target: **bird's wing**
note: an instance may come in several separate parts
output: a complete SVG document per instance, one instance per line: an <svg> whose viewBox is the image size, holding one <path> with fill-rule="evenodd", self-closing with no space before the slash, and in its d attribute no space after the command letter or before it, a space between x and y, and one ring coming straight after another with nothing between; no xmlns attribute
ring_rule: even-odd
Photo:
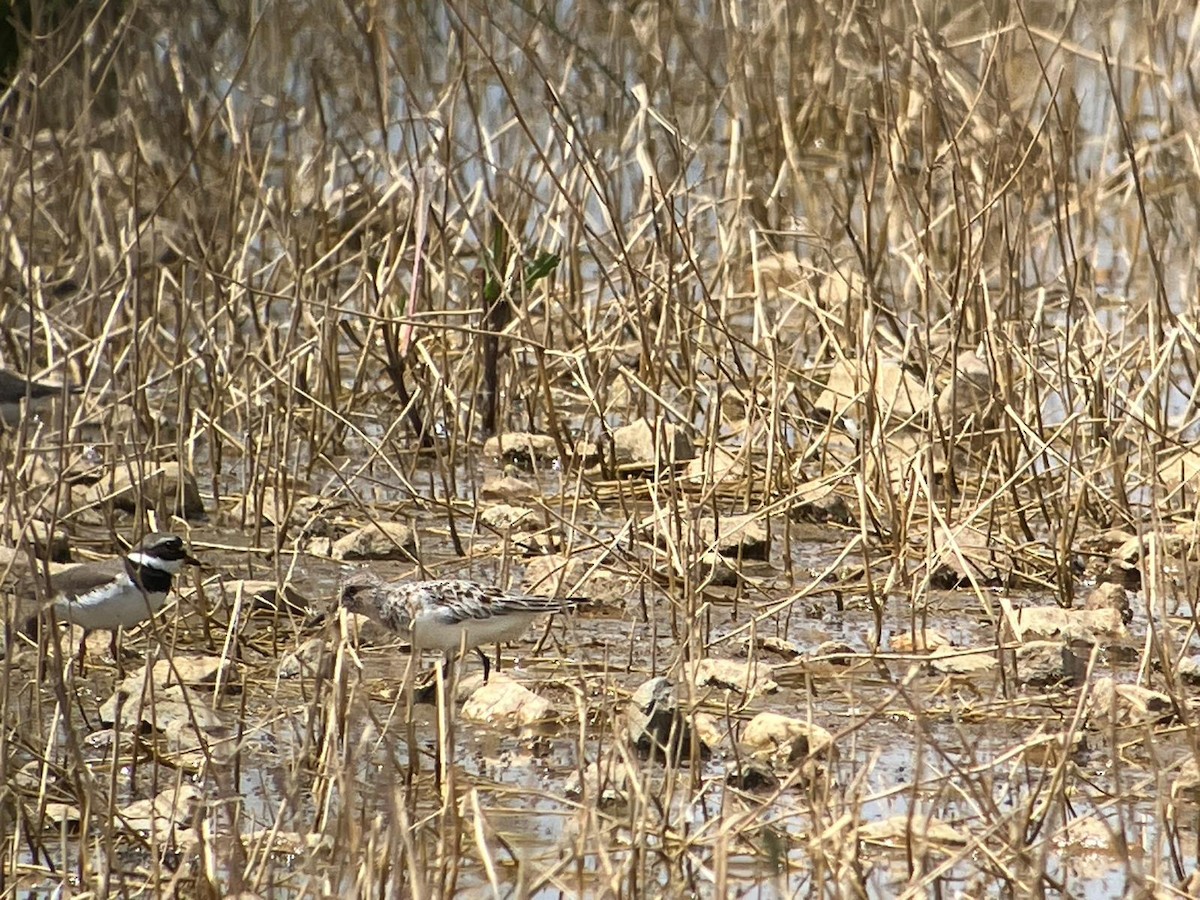
<svg viewBox="0 0 1200 900"><path fill-rule="evenodd" d="M106 583L122 572L126 566L123 559L114 559L83 565L75 566L52 576L50 580L51 597L73 600Z"/></svg>
<svg viewBox="0 0 1200 900"><path fill-rule="evenodd" d="M6 370L0 370L0 391L9 395L23 397L27 394L32 398L40 398L59 393L62 390L60 386L29 380Z"/></svg>
<svg viewBox="0 0 1200 900"><path fill-rule="evenodd" d="M453 611L454 617L460 620L467 618L485 619L511 612L548 613L565 611L569 606L563 599L506 592L499 588L466 581L444 582L447 609Z"/></svg>

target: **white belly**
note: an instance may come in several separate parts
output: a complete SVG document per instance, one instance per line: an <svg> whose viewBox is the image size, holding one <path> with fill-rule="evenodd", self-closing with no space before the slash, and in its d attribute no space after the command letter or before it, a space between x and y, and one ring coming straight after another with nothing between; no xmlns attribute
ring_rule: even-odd
<svg viewBox="0 0 1200 900"><path fill-rule="evenodd" d="M459 623L449 624L418 616L412 627L412 642L415 648L440 650L446 653L454 653L463 645L465 634L465 648L469 650L478 646L512 640L521 636L540 613L514 612L484 619L469 619Z"/></svg>
<svg viewBox="0 0 1200 900"><path fill-rule="evenodd" d="M60 600L54 603L55 614L59 621L80 625L86 630L114 630L119 627L132 627L150 618L165 605L166 594L145 593L136 589L95 591L70 600Z"/></svg>

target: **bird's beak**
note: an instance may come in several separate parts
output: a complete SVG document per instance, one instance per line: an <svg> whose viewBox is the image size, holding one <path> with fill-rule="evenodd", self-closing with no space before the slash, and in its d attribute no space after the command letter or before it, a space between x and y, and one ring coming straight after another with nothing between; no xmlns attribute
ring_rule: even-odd
<svg viewBox="0 0 1200 900"><path fill-rule="evenodd" d="M199 567L203 564L199 560L189 554L185 555L183 562L186 565Z"/></svg>

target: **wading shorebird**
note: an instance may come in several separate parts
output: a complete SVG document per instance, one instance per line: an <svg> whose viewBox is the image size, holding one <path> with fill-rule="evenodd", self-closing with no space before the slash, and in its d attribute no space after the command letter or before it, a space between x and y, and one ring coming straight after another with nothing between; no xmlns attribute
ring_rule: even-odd
<svg viewBox="0 0 1200 900"><path fill-rule="evenodd" d="M350 612L363 614L408 638L417 656L424 649L439 650L445 655L444 676L460 650L475 650L482 663L485 683L490 672L490 662L479 646L516 639L522 635L533 621L542 615L568 611L585 601L578 598L553 598L514 593L466 580L438 580L402 583L387 582L367 569L359 569L343 578L340 589L340 605Z"/></svg>
<svg viewBox="0 0 1200 900"><path fill-rule="evenodd" d="M21 422L23 409L30 414L36 414L47 409L53 400L63 395L64 386L34 381L6 369L0 369L0 432L6 427L15 427ZM66 393L77 393L80 389L76 387L66 387Z"/></svg>
<svg viewBox="0 0 1200 900"><path fill-rule="evenodd" d="M50 577L49 585L51 599L47 605L58 622L77 624L87 633L96 630L113 631L114 654L117 633L153 617L164 605L175 577L185 565L200 565L199 561L190 555L182 539L174 534L157 532L146 536L121 557L76 565ZM36 616L30 625L36 631Z"/></svg>

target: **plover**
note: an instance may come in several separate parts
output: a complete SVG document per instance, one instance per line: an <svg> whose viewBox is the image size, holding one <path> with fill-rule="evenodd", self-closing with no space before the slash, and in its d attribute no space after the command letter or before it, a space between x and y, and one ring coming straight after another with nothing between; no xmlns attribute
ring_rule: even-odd
<svg viewBox="0 0 1200 900"><path fill-rule="evenodd" d="M64 386L33 381L6 369L0 369L0 428L16 426L21 420L23 403L28 400L27 410L37 412L47 407L54 398L63 396ZM66 392L73 393L78 392L79 387L68 387Z"/></svg>
<svg viewBox="0 0 1200 900"><path fill-rule="evenodd" d="M438 580L391 584L366 569L359 569L343 578L340 589L340 603L347 611L363 614L408 638L416 654L425 649L440 650L445 656L445 672L461 648L475 651L482 662L485 683L490 671L490 662L481 645L513 640L523 634L537 616L568 611L582 601L578 598L552 598L514 593L466 580Z"/></svg>
<svg viewBox="0 0 1200 900"><path fill-rule="evenodd" d="M51 576L49 584L51 600L47 605L57 621L80 625L86 633L96 630L114 631L114 648L117 631L136 625L150 618L162 608L171 589L174 577L186 565L199 565L199 561L190 555L181 538L173 534L158 532L147 535L120 558L77 565ZM36 617L32 624L36 629Z"/></svg>

